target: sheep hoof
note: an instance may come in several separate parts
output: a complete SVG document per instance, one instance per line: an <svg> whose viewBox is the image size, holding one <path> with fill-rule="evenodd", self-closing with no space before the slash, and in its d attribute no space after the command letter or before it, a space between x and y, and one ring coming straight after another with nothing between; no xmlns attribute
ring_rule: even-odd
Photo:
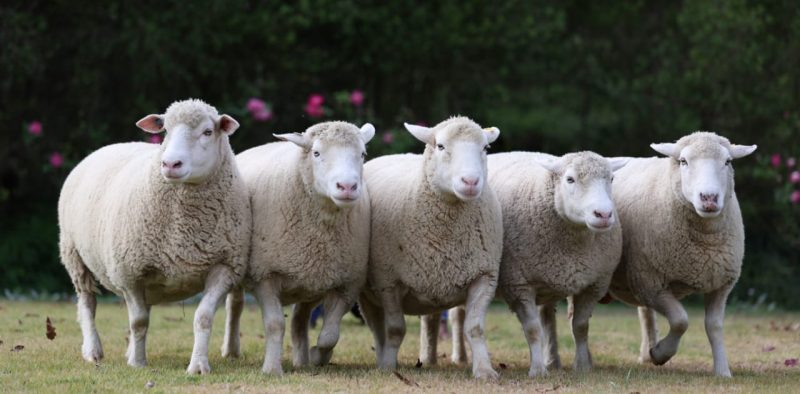
<svg viewBox="0 0 800 394"><path fill-rule="evenodd" d="M658 354L658 346L651 348L649 352L650 356L650 360L654 365L659 366L663 365L668 361L670 360L671 356L663 357L659 357Z"/></svg>
<svg viewBox="0 0 800 394"><path fill-rule="evenodd" d="M474 378L482 380L499 380L499 375L496 371L491 368L487 367L488 368L479 368L474 371Z"/></svg>
<svg viewBox="0 0 800 394"><path fill-rule="evenodd" d="M534 378L547 376L547 371L544 365L536 365L538 366L531 365L530 369L529 370L528 375L530 378Z"/></svg>
<svg viewBox="0 0 800 394"><path fill-rule="evenodd" d="M82 351L82 355L85 360L92 363L98 363L104 358L104 354L102 348L103 347L84 347Z"/></svg>
<svg viewBox="0 0 800 394"><path fill-rule="evenodd" d="M309 359L311 364L317 366L322 366L327 365L332 357L332 351L328 351L323 354L316 345L310 349L309 354Z"/></svg>
<svg viewBox="0 0 800 394"><path fill-rule="evenodd" d="M283 372L282 368L280 364L279 364L275 366L271 366L265 365L262 368L262 373L267 375L278 376L282 376Z"/></svg>
<svg viewBox="0 0 800 394"><path fill-rule="evenodd" d="M203 359L197 358L199 359L192 359L188 368L187 369L187 373L191 375L202 374L200 375L205 375L211 373L211 369L207 359Z"/></svg>
<svg viewBox="0 0 800 394"><path fill-rule="evenodd" d="M242 355L241 354L239 347L230 346L228 345L223 345L222 349L221 350L221 354L223 358L238 358Z"/></svg>

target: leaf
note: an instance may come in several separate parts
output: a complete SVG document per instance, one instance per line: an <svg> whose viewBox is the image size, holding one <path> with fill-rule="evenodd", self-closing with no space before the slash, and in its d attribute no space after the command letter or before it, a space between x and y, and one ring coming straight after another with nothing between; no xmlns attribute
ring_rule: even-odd
<svg viewBox="0 0 800 394"><path fill-rule="evenodd" d="M797 358L793 358L791 359L787 359L784 361L784 365L788 367L793 367L798 365L798 360Z"/></svg>
<svg viewBox="0 0 800 394"><path fill-rule="evenodd" d="M507 369L507 365L504 363L499 363L499 368L504 370Z"/></svg>
<svg viewBox="0 0 800 394"><path fill-rule="evenodd" d="M56 336L56 330L54 326L52 324L51 320L48 316L46 319L46 336L49 340L53 340Z"/></svg>
<svg viewBox="0 0 800 394"><path fill-rule="evenodd" d="M18 352L24 349L24 346L22 345L17 345L12 348L11 351L14 352Z"/></svg>
<svg viewBox="0 0 800 394"><path fill-rule="evenodd" d="M419 368L418 369L422 367L423 365L422 361L418 358L418 359L415 365L415 368Z"/></svg>
<svg viewBox="0 0 800 394"><path fill-rule="evenodd" d="M398 372L393 370L393 374L404 383L409 386L415 387L419 387L420 386L416 382L411 379L404 376Z"/></svg>
<svg viewBox="0 0 800 394"><path fill-rule="evenodd" d="M775 346L771 345L764 345L761 350L763 351L761 352L770 352L774 350L775 350Z"/></svg>

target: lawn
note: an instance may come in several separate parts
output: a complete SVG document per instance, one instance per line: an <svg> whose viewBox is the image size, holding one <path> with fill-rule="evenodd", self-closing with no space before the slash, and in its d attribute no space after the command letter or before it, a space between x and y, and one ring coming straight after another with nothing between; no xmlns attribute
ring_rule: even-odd
<svg viewBox="0 0 800 394"><path fill-rule="evenodd" d="M419 319L407 316L408 332L401 350L399 372L407 382L388 372L375 370L369 330L349 314L343 322L342 335L330 366L295 370L291 366L289 336L287 332L283 357L285 373L284 377L268 377L260 373L263 351L263 337L259 310L249 304L242 319L242 359L224 360L219 354L224 322L224 310L216 314L211 356L212 375L189 376L184 373L191 353L193 305L155 306L152 311L148 343L148 368L136 369L127 366L124 358L127 330L127 316L123 303L103 303L98 307L97 322L106 357L99 365L88 364L80 356L81 335L72 303L0 302L0 389L4 392L287 392L399 392L424 390L434 392L633 392L788 392L800 390L800 366L785 366L785 360L800 358L800 313L738 311L731 307L726 320L726 341L734 379L722 379L711 376L711 357L703 326L702 309L689 309L690 327L676 356L664 366L640 365L636 362L639 336L636 310L616 304L598 306L591 321L590 340L595 368L591 373L576 376L569 367L574 348L566 320L565 308L559 308L559 342L565 370L552 372L546 378L532 379L527 378L528 350L518 322L503 304L493 305L487 318L487 335L493 363L502 376L497 382L477 382L470 378L470 368L451 365L444 354L450 351L449 340L440 345L440 366L415 368L417 359ZM50 341L46 336L45 320L49 316L56 330L56 337ZM659 319L660 333L666 330L664 319ZM312 330L312 345L319 330ZM25 346L22 350L12 351L17 345Z"/></svg>

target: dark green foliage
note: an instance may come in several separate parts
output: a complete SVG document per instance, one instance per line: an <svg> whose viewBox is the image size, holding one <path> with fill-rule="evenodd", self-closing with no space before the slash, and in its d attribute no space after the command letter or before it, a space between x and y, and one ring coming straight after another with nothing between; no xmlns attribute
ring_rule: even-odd
<svg viewBox="0 0 800 394"><path fill-rule="evenodd" d="M800 307L800 207L789 203L788 169L769 167L769 155L776 151L785 157L800 154L800 4L792 1L513 1L499 2L429 1L210 1L73 2L8 1L0 5L0 158L0 288L70 289L70 282L57 260L56 204L59 188L70 168L95 148L114 142L146 139L133 123L148 113L161 112L175 99L198 96L237 118L243 126L231 139L237 151L272 140L272 132L300 131L316 121L335 118L375 124L379 135L369 146L370 156L422 149L401 129L403 121L434 123L452 114L466 114L487 126L499 126L502 135L492 150L543 150L554 153L590 149L606 155L654 155L648 144L672 140L697 129L717 131L738 143L760 145L756 156L737 161L737 192L743 208L748 237L744 272L736 293L742 300L749 287L786 307ZM274 119L263 124L252 120L244 107L249 97L261 97L271 104ZM302 109L312 92L325 95L326 117L310 119ZM363 89L366 99L363 108L353 109L342 92ZM27 134L26 125L40 119L45 129L39 137ZM61 152L65 166L55 169L47 163L51 152ZM384 132L392 132L393 143L383 142Z"/></svg>

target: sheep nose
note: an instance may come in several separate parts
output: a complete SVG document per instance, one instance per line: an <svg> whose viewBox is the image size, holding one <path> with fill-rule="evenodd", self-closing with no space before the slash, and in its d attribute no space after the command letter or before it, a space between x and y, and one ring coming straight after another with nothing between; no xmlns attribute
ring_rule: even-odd
<svg viewBox="0 0 800 394"><path fill-rule="evenodd" d="M461 181L465 184L469 186L477 186L479 182L479 177L469 176L465 176L467 177L461 177Z"/></svg>
<svg viewBox="0 0 800 394"><path fill-rule="evenodd" d="M605 212L597 211L599 210L594 210L593 213L596 218L605 219L609 219L612 217L613 213L612 211Z"/></svg>
<svg viewBox="0 0 800 394"><path fill-rule="evenodd" d="M337 189L343 191L356 191L358 187L357 183L355 182L337 182L336 185Z"/></svg>
<svg viewBox="0 0 800 394"><path fill-rule="evenodd" d="M706 203L712 203L716 204L718 201L718 194L713 193L711 194L700 193L700 198L701 202Z"/></svg>
<svg viewBox="0 0 800 394"><path fill-rule="evenodd" d="M162 162L162 167L169 169L177 169L181 167L182 165L182 161L178 160L174 161L169 161L165 160L163 161Z"/></svg>

